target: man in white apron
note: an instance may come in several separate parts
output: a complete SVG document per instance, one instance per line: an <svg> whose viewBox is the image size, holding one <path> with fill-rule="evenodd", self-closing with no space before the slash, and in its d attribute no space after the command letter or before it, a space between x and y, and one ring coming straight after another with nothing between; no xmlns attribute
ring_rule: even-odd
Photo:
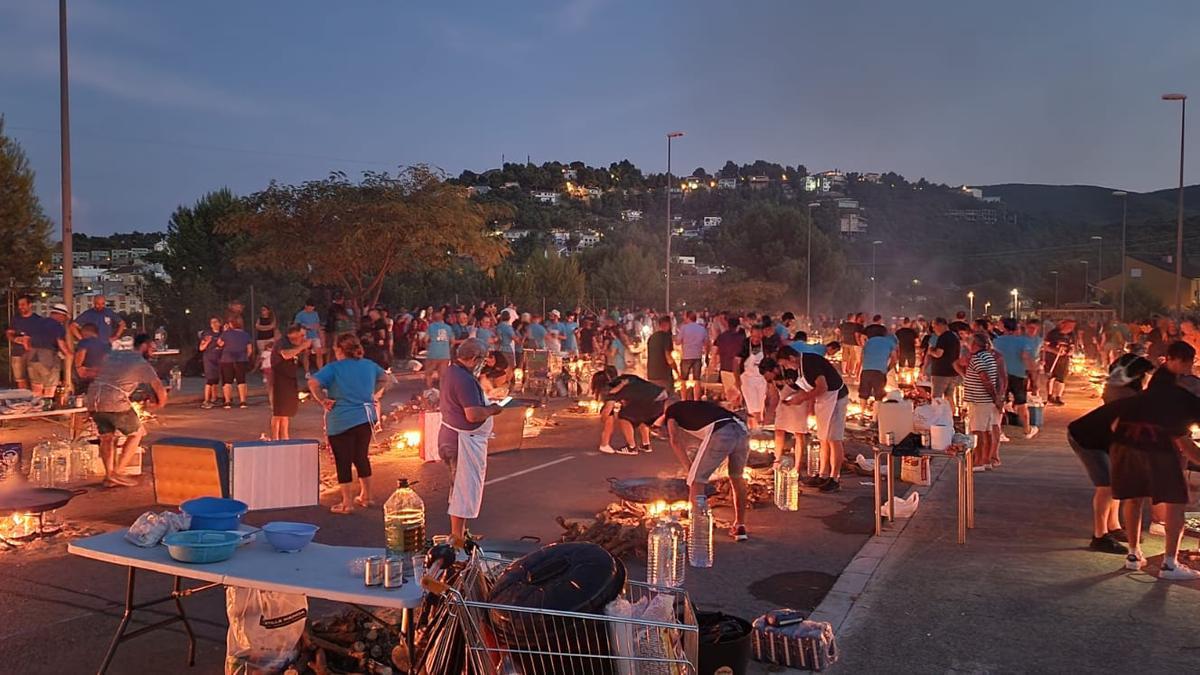
<svg viewBox="0 0 1200 675"><path fill-rule="evenodd" d="M451 537L455 545L461 547L466 541L467 521L478 517L482 500L487 464L487 444L492 433L493 417L504 410L500 405L489 403L476 376L476 370L482 363L485 347L477 340L467 340L458 346L453 364L447 368L441 386L439 408L442 424L438 437L439 455L446 460L451 474L451 486L448 510L451 523Z"/></svg>
<svg viewBox="0 0 1200 675"><path fill-rule="evenodd" d="M819 475L805 481L805 486L818 488L822 492L835 492L840 489L839 476L844 457L844 430L849 391L836 367L825 358L815 354L805 353L795 359L798 375L794 385L800 390L781 401L781 406L801 406L811 404L816 421L821 457Z"/></svg>
<svg viewBox="0 0 1200 675"><path fill-rule="evenodd" d="M766 381L777 389L778 404L775 411L774 427L776 463L780 462L785 452L787 434L795 435L795 455L796 465L801 466L804 459L803 449L807 447L809 417L813 414L813 407L811 402L795 405L785 405L782 401L801 391L795 382L798 376L797 365L799 355L793 348L785 346L778 350L774 359L766 358L760 365L760 369Z"/></svg>
<svg viewBox="0 0 1200 675"><path fill-rule="evenodd" d="M760 365L765 356L762 340L762 328L757 326L751 329L742 358L743 371L741 377L741 389L750 427L755 428L762 425L767 393L767 383L760 371Z"/></svg>
<svg viewBox="0 0 1200 675"><path fill-rule="evenodd" d="M731 412L716 403L705 401L678 401L669 405L661 418L667 427L670 445L678 461L688 471L689 499L694 505L698 496L705 494L706 485L713 472L725 461L734 496L734 521L728 533L736 541L746 541L748 537L745 524L745 515L748 509L747 488L744 474L749 452L748 431L744 423ZM689 460L685 445L684 433L701 440L695 456Z"/></svg>

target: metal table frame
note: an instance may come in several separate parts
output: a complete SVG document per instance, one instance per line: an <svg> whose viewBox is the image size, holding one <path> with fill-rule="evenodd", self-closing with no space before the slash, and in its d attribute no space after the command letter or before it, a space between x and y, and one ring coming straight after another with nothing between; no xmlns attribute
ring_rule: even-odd
<svg viewBox="0 0 1200 675"><path fill-rule="evenodd" d="M974 528L974 509L975 499L974 492L973 449L969 448L960 453L923 449L922 457L934 457L951 458L955 460L957 477L957 544L966 544L967 530ZM890 447L874 445L874 512L875 536L881 536L885 508L889 522L894 522L894 488L893 455ZM886 502L881 501L883 489L880 478L887 476ZM885 474L881 468L885 463L887 467Z"/></svg>

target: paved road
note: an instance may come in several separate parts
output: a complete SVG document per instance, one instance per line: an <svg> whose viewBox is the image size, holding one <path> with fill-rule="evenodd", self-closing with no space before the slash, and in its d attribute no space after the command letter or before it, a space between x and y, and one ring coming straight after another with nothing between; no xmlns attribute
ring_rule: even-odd
<svg viewBox="0 0 1200 675"><path fill-rule="evenodd" d="M752 541L742 544L719 540L714 569L690 570L686 586L699 606L751 617L776 606L814 608L865 541L871 528L870 488L854 477L844 480L845 489L837 495L804 495L799 513L783 513L771 507L753 511L750 520ZM18 664L13 673L84 673L97 665L119 616L124 586L123 570L67 556L61 541L29 551L0 553L0 595L17 601L0 605L0 664ZM664 443L656 442L653 454L627 458L596 454L597 420L561 417L538 438L528 440L523 451L494 455L489 461L489 479L483 513L473 527L498 546L527 535L553 542L561 532L553 516L589 517L613 499L603 478L656 475L678 469ZM167 435L190 435L228 440L256 438L266 426L266 402L256 401L248 410L201 410L194 406L168 406L152 429L150 440ZM422 464L417 458L385 455L373 459L377 477L375 496L381 503L398 476L420 480L416 488L426 501L431 533L448 531L445 509L449 479L442 464ZM74 526L99 530L126 526L153 504L149 477L138 488L94 491L73 501L62 513ZM337 517L321 507L249 514L246 521L257 525L274 519L306 520L323 526L317 539L325 543L367 546L382 544L382 517L380 509ZM156 633L124 644L111 673L172 672L182 663L182 634ZM195 673L221 673L225 625L223 597L213 593L188 599L189 613L195 618L201 643ZM292 431L295 438L319 434L320 409L310 403L302 405ZM48 433L45 425L29 425L5 432L26 441ZM398 402L409 398L419 385L406 381L384 401ZM146 595L166 589L166 580L160 578L145 586ZM644 569L638 561L628 561L631 578L644 578ZM328 605L313 603L317 613L331 609Z"/></svg>

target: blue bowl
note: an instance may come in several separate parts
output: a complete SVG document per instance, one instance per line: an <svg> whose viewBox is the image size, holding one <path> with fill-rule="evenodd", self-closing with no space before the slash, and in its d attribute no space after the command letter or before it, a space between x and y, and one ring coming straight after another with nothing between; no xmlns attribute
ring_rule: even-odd
<svg viewBox="0 0 1200 675"><path fill-rule="evenodd" d="M238 500L212 497L202 497L183 502L180 506L181 510L191 516L190 530L238 530L241 519L248 510L248 505Z"/></svg>
<svg viewBox="0 0 1200 675"><path fill-rule="evenodd" d="M311 542L319 527L312 524L295 522L278 521L265 524L262 528L267 540L273 547L282 552L298 552Z"/></svg>
<svg viewBox="0 0 1200 675"><path fill-rule="evenodd" d="M201 564L219 562L230 558L236 550L241 538L236 533L212 530L188 530L167 535L163 540L168 549L169 555L175 560L187 563Z"/></svg>

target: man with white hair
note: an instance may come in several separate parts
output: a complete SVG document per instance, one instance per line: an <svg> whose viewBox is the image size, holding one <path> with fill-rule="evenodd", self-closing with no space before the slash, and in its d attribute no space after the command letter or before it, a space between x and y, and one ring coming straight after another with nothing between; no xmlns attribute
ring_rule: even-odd
<svg viewBox="0 0 1200 675"><path fill-rule="evenodd" d="M453 364L447 368L441 382L439 405L442 420L438 438L439 455L445 459L450 470L451 482L448 512L450 518L452 540L458 548L464 545L467 534L467 521L478 517L481 505L487 465L487 448L493 425L492 417L501 413L504 408L488 401L476 376L476 369L482 365L485 348L479 340L469 340L458 346Z"/></svg>

